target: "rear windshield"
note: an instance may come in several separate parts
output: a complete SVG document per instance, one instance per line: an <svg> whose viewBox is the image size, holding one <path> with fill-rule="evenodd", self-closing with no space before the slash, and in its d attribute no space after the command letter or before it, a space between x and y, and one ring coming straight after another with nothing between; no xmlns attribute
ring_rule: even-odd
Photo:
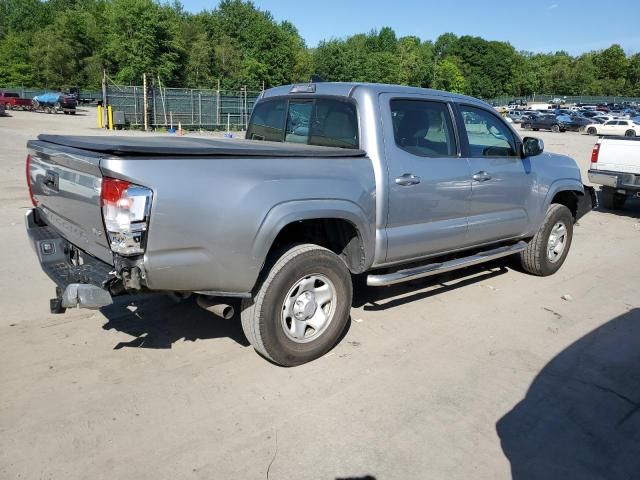
<svg viewBox="0 0 640 480"><path fill-rule="evenodd" d="M291 99L283 98L265 100L257 103L254 109L247 132L246 139L260 140L357 149L359 145L357 116L354 104L346 101L332 98Z"/></svg>
<svg viewBox="0 0 640 480"><path fill-rule="evenodd" d="M18 98L20 96L16 93L8 92L5 92L4 95L4 97Z"/></svg>

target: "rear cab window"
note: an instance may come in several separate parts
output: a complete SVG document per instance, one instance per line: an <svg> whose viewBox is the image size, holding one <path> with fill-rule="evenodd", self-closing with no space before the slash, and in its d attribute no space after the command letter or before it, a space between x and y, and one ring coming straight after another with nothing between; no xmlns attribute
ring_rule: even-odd
<svg viewBox="0 0 640 480"><path fill-rule="evenodd" d="M352 102L334 98L319 97L301 98L280 98L263 100L255 106L247 132L246 139L294 143L355 149L359 148L358 125L356 107Z"/></svg>

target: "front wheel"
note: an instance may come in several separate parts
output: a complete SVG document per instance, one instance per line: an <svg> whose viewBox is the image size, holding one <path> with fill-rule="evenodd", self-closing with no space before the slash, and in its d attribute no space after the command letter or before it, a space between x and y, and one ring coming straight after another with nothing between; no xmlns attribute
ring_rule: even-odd
<svg viewBox="0 0 640 480"><path fill-rule="evenodd" d="M525 250L520 253L520 257L522 268L533 275L542 276L552 275L561 267L565 260L571 245L573 232L573 216L571 212L566 206L559 204L552 204L548 210L542 225Z"/></svg>
<svg viewBox="0 0 640 480"><path fill-rule="evenodd" d="M352 298L352 286L350 273L343 261L331 251L313 244L301 244L272 255L265 268L251 299L243 299L241 307L241 322L245 335L256 351L272 361L283 366L296 366L318 358L328 352L335 344L344 330L349 317Z"/></svg>
<svg viewBox="0 0 640 480"><path fill-rule="evenodd" d="M589 127L587 131L588 134L593 136L597 134L597 129L594 127Z"/></svg>
<svg viewBox="0 0 640 480"><path fill-rule="evenodd" d="M635 131L630 129L625 132L625 136L628 137L634 137L636 136L636 132Z"/></svg>
<svg viewBox="0 0 640 480"><path fill-rule="evenodd" d="M531 126L529 123L523 123L522 126L523 129L528 130L532 127Z"/></svg>
<svg viewBox="0 0 640 480"><path fill-rule="evenodd" d="M551 127L551 131L554 133L559 133L560 131L560 127L558 125L554 125Z"/></svg>

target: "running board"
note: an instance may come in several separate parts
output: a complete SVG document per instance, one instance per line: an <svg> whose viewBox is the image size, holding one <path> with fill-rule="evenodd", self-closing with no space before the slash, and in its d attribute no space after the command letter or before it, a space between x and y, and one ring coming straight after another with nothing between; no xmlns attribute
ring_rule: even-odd
<svg viewBox="0 0 640 480"><path fill-rule="evenodd" d="M527 246L527 242L521 241L513 245L505 246L477 253L467 257L459 258L439 263L429 264L397 271L389 274L373 275L367 275L367 286L386 286L413 280L475 265L499 258L507 256L523 251Z"/></svg>

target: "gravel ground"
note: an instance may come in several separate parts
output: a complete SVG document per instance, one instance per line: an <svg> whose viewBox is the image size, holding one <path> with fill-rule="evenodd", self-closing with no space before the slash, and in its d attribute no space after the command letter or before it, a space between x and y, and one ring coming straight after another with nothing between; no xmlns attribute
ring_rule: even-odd
<svg viewBox="0 0 640 480"><path fill-rule="evenodd" d="M0 319L0 478L5 479L331 479L340 478L411 479L474 479L635 478L640 466L640 267L640 203L634 200L622 212L594 211L579 222L570 254L563 268L553 277L537 278L515 271L505 262L405 285L376 289L357 288L350 326L340 344L322 359L290 370L269 364L252 351L236 320L225 321L198 309L193 300L177 304L168 297L132 297L100 312L76 310L59 317L47 313L53 286L40 269L26 239L22 217L30 205L24 183L25 141L40 133L108 134L95 129L95 112L90 109L73 117L19 112L0 119L0 242L3 246L0 267L0 298L4 313ZM554 134L539 132L548 150L571 155L580 163L585 181L593 138L575 133Z"/></svg>

